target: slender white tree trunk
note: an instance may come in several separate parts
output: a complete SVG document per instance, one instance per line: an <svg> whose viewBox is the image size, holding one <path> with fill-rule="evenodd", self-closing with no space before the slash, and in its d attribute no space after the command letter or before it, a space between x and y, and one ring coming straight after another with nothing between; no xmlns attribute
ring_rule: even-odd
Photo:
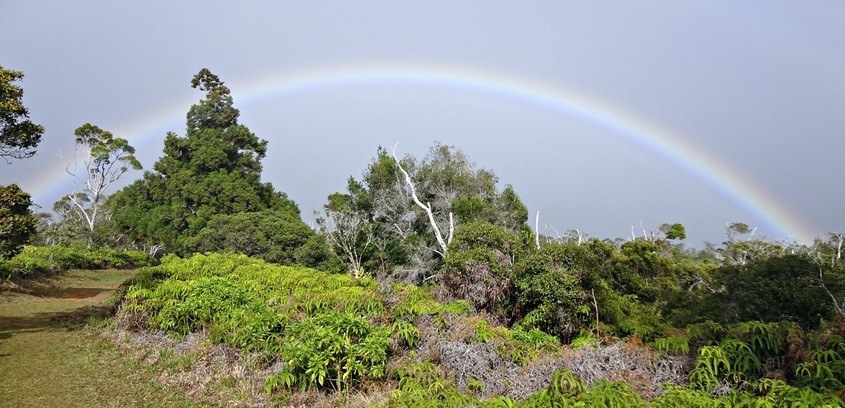
<svg viewBox="0 0 845 408"><path fill-rule="evenodd" d="M451 211L449 214L449 229L448 236L444 239L440 229L434 217L430 203L423 203L417 196L415 186L408 172L402 166L396 154L396 147L395 144L392 148L393 157L399 170L402 173L409 188L413 202L420 208L425 211L434 232L435 237L441 250L437 252L445 258L448 246L452 240L454 229L454 221Z"/></svg>

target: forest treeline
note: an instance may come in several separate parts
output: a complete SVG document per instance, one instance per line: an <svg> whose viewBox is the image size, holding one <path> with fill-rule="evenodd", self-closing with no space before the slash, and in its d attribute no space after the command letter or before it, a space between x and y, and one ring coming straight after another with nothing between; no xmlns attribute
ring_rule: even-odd
<svg viewBox="0 0 845 408"><path fill-rule="evenodd" d="M395 147L380 147L360 177L349 177L346 190L329 195L314 230L303 222L297 204L260 177L268 144L241 124L229 88L212 72L202 68L190 84L205 95L188 110L185 135L166 134L163 155L140 178L116 192L108 187L127 173L142 169L129 142L87 122L76 130L77 162L83 173L69 172L79 187L56 202L51 213L32 213L30 196L15 185L0 188L0 269L6 277L27 275L38 270L83 267L71 262L53 262L59 255L108 253L96 266L143 265L168 253L163 265L147 270L128 294L127 308L147 316L144 326L181 335L197 330L210 331L217 341L247 350L257 349L287 363L286 369L268 380L268 391L317 389L343 391L391 376L400 382L394 405L413 405L431 399L471 405L483 396L488 403L514 404L504 391L496 394L480 378L462 379L421 349L427 332L444 333L459 324L469 325L473 334L460 340L467 344L492 343L518 365L566 345L609 345L616 339L647 346L662 356L685 355L693 359L678 381L663 387L654 407L698 399L704 407L720 398L781 401L792 398L840 406L845 374L845 267L841 258L845 234L832 234L807 245L766 240L743 222L728 225L724 242L699 249L684 246L685 226L668 222L631 239L599 239L576 229L550 237L530 228L528 210L512 185L500 186L494 171L480 167L457 147L435 144L424 157L400 156ZM561 369L523 403L535 406L614 395L626 406L646 404L642 392L620 382L595 382ZM3 112L2 157L24 158L33 152L44 129L29 123L23 105ZM23 74L2 68L4 97L19 102L23 92L14 84ZM224 271L197 254L242 254L252 258L214 258ZM309 335L345 342L329 353ZM402 367L387 369L388 358L404 358ZM291 268L274 269L259 260ZM445 381L432 391L430 381ZM320 365L308 356L325 358ZM175 310L170 299L183 302Z"/></svg>

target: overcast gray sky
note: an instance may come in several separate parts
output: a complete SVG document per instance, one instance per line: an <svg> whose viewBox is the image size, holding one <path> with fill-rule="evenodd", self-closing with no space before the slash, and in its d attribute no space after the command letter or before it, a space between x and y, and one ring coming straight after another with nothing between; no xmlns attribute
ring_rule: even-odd
<svg viewBox="0 0 845 408"><path fill-rule="evenodd" d="M184 113L203 95L190 87L190 79L201 67L208 67L231 87L243 124L270 143L263 178L298 202L308 223L330 193L342 190L349 175L359 177L379 146L399 143L399 152L422 156L435 141L460 147L481 166L496 171L501 184L512 184L532 212L541 211L541 231L579 229L599 238L630 237L632 226L651 228L668 221L686 225L690 244L723 241L726 222L744 221L768 237L803 239L845 229L845 194L841 157L845 149L845 3L841 2L557 2L426 2L414 7L407 2L88 2L0 1L0 65L25 72L24 101L33 119L47 128L36 158L0 165L0 184L19 183L44 209L73 187L63 169L73 150L73 129L89 121L130 140L147 170L160 155L166 131L184 134Z"/></svg>

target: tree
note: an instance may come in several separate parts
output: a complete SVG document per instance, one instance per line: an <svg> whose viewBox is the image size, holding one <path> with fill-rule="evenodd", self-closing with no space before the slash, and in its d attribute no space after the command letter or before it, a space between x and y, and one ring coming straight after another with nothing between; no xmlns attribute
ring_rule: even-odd
<svg viewBox="0 0 845 408"><path fill-rule="evenodd" d="M282 212L298 218L299 210L295 203L266 183L261 182L261 160L265 156L267 143L238 122L239 112L235 107L228 87L212 72L204 68L192 78L191 86L205 92L204 98L190 107L186 120L187 135L181 137L171 132L167 134L164 143L164 155L154 164L152 172L146 172L142 178L114 195L109 203L114 210L113 221L118 229L131 238L137 245L149 248L162 246L169 251L179 253L190 251L192 237L200 233L214 216L221 214L236 214L269 210Z"/></svg>
<svg viewBox="0 0 845 408"><path fill-rule="evenodd" d="M88 227L87 221L71 200L69 194L62 197L53 204L51 217L46 220L46 227L42 233L49 242L58 244L69 245L78 240L84 240L86 247L92 235ZM86 202L88 199L84 193L74 193L74 200L78 202Z"/></svg>
<svg viewBox="0 0 845 408"><path fill-rule="evenodd" d="M665 234L666 239L672 240L676 239L680 240L684 240L686 237L686 233L685 228L682 224L678 223L672 224L662 224L659 229Z"/></svg>
<svg viewBox="0 0 845 408"><path fill-rule="evenodd" d="M814 259L818 268L820 284L825 292L830 298L835 311L845 319L845 263L842 262L843 248L845 245L845 234L839 233L830 233L827 241L816 239L813 248Z"/></svg>
<svg viewBox="0 0 845 408"><path fill-rule="evenodd" d="M820 283L818 266L811 257L804 255L785 255L751 261L743 265L725 265L716 270L714 285L717 291L704 302L702 314L718 321L732 323L753 320L772 322L784 320L794 321L805 329L817 327L821 320L831 317L833 310L829 302L830 298Z"/></svg>
<svg viewBox="0 0 845 408"><path fill-rule="evenodd" d="M297 216L284 212L266 211L231 214L218 214L212 217L206 226L195 235L186 241L187 248L196 252L220 251L240 253L260 258L270 262L282 264L298 264L333 271L337 269L339 262L322 239Z"/></svg>
<svg viewBox="0 0 845 408"><path fill-rule="evenodd" d="M29 113L22 103L23 89L13 84L16 80L21 80L24 76L23 72L6 69L0 66L0 157L21 159L33 156L44 132L43 126L35 124L29 120Z"/></svg>
<svg viewBox="0 0 845 408"><path fill-rule="evenodd" d="M74 179L75 192L67 195L63 198L70 206L84 221L88 231L87 241L89 249L93 243L94 231L100 216L101 208L106 198L105 192L109 186L116 182L130 169L139 170L143 167L134 155L135 150L124 138L116 138L109 132L89 123L86 123L75 130L76 157L72 171L69 165L66 170ZM75 171L80 159L86 176L79 176Z"/></svg>
<svg viewBox="0 0 845 408"><path fill-rule="evenodd" d="M327 208L333 211L335 221L342 217L344 221L334 223L338 230L345 223L373 235L371 240L354 238L367 236L350 233L345 235L354 246L346 245L365 269L391 270L395 278L402 276L410 282L428 278L444 260L454 230L460 223L487 222L510 232L521 234L529 230L526 224L528 212L513 188L507 185L500 193L496 185L498 180L492 171L477 167L462 151L452 146L436 144L422 160L407 155L400 159L396 154L381 147L359 181L350 177L345 194L337 193L330 196Z"/></svg>
<svg viewBox="0 0 845 408"><path fill-rule="evenodd" d="M349 272L356 276L360 276L363 272L363 258L374 242L373 224L369 222L368 215L364 211L358 210L352 200L354 196L337 193L333 193L328 198L329 202L324 206L324 216L318 217L317 222L321 233L347 260L349 264Z"/></svg>
<svg viewBox="0 0 845 408"><path fill-rule="evenodd" d="M723 248L718 249L717 253L722 263L730 265L745 265L758 260L784 254L784 248L776 243L769 242L762 238L755 238L756 228L752 228L745 223L735 222L727 225L726 232L728 239L724 244Z"/></svg>
<svg viewBox="0 0 845 408"><path fill-rule="evenodd" d="M445 239L437 222L433 213L432 206L430 202L423 203L419 198L416 191L416 186L410 175L402 166L396 155L394 147L393 156L396 161L397 167L403 175L407 184L408 191L412 200L419 208L423 210L426 214L435 238L439 246L440 250L435 250L441 257L445 257L447 252L448 246L452 239L454 231L454 225L453 214L450 210L448 214L449 225L448 234ZM440 190L446 194L447 205L451 207L451 199L455 199L453 192Z"/></svg>
<svg viewBox="0 0 845 408"><path fill-rule="evenodd" d="M438 245L432 249L443 257L445 255L456 224L461 222L484 221L500 226L511 232L522 232L527 226L528 211L510 184L500 193L496 186L498 179L491 170L480 168L460 149L438 143L433 146L422 160L418 161L411 156L407 156L401 161L393 154L396 165L404 177L405 187L404 191L415 205L418 213L422 211L413 227L424 237L433 237Z"/></svg>
<svg viewBox="0 0 845 408"><path fill-rule="evenodd" d="M32 204L30 195L22 190L15 183L7 186L0 186L0 257L8 259L19 253L23 245L27 244L36 231L38 221L29 208Z"/></svg>

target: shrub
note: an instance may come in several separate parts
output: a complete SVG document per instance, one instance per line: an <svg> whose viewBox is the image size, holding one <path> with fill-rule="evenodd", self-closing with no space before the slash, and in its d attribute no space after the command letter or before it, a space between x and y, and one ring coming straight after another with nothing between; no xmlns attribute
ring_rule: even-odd
<svg viewBox="0 0 845 408"><path fill-rule="evenodd" d="M287 363L283 371L275 375L275 379L268 381L268 387L271 391L276 383L289 387L297 386L302 390L317 387L329 387L336 390L347 390L353 381L357 381L363 378L384 378L387 359L387 348L390 330L374 327L363 318L347 313L327 313L310 317L288 326L284 340L278 346L282 359Z"/></svg>
<svg viewBox="0 0 845 408"><path fill-rule="evenodd" d="M0 265L0 269L8 277L22 277L39 272L57 272L72 269L102 269L113 268L122 269L149 266L151 261L149 256L139 251L120 251L109 249L90 250L60 246L40 247L26 246L18 255Z"/></svg>
<svg viewBox="0 0 845 408"><path fill-rule="evenodd" d="M810 257L803 255L786 255L779 257L772 257L742 265L730 265L721 267L714 272L716 278L714 287L722 288L703 301L700 314L724 323L735 323L754 320L765 322L794 321L805 329L817 328L821 321L832 317L833 309L830 304L830 299L820 284L818 267Z"/></svg>
<svg viewBox="0 0 845 408"><path fill-rule="evenodd" d="M526 256L516 264L514 280L516 305L514 318L522 318L522 324L527 327L536 327L556 336L566 342L571 341L583 329L589 327L593 317L593 309L589 292L584 289L586 282L582 279L580 253L573 247L555 244L550 244Z"/></svg>
<svg viewBox="0 0 845 408"><path fill-rule="evenodd" d="M458 226L441 270L438 274L439 289L445 299L463 299L469 301L476 310L484 310L500 316L507 315L511 306L513 261L521 249L519 236L500 227L486 222L477 221Z"/></svg>
<svg viewBox="0 0 845 408"><path fill-rule="evenodd" d="M211 217L207 225L195 235L186 239L185 247L194 252L207 252L211 251L239 253L260 258L270 262L289 265L298 264L313 267L324 267L337 268L339 261L331 252L327 244L311 229L301 221L298 214L288 212L267 210L256 212L248 212L233 214L221 214Z"/></svg>
<svg viewBox="0 0 845 408"><path fill-rule="evenodd" d="M446 380L443 372L438 366L428 361L421 361L404 364L396 369L393 375L398 381L398 389L392 392L387 407L418 407L422 408L435 407L453 407L472 406L477 404L477 400L473 397L461 393L451 381Z"/></svg>

